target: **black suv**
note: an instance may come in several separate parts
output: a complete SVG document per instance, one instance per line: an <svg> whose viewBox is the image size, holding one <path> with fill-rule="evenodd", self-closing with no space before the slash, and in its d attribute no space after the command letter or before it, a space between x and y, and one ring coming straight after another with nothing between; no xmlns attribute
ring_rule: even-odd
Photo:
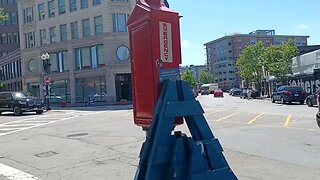
<svg viewBox="0 0 320 180"><path fill-rule="evenodd" d="M15 115L22 115L23 112L35 112L38 114L42 114L44 110L44 102L40 99L30 96L23 92L0 92L0 114L5 111L14 112Z"/></svg>
<svg viewBox="0 0 320 180"><path fill-rule="evenodd" d="M272 103L276 102L274 101L279 101L283 104L287 103L286 102L290 103L295 102L299 102L300 104L304 104L305 96L305 91L301 88L303 87L293 86L280 86L277 90L272 93L271 98Z"/></svg>

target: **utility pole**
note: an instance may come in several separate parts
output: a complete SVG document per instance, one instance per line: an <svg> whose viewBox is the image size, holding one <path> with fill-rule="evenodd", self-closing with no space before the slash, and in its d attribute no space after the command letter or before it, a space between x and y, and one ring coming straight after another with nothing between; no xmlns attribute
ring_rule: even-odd
<svg viewBox="0 0 320 180"><path fill-rule="evenodd" d="M43 63L43 67L45 76L44 79L44 83L46 91L46 104L47 104L46 108L47 112L49 110L51 110L50 101L49 94L50 96L49 89L49 85L51 82L51 81L48 75L49 75L50 71L50 65L51 67L50 59L50 55L47 53L43 53L41 56L41 58Z"/></svg>

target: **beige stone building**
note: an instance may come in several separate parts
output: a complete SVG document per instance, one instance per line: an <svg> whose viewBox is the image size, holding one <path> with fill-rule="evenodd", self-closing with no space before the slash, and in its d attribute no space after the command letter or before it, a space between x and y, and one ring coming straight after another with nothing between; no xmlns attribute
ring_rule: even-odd
<svg viewBox="0 0 320 180"><path fill-rule="evenodd" d="M23 81L22 85L24 90L43 98L46 93L44 89L44 76L43 60L39 57L46 52L50 55L51 70L48 76L51 78L51 102L63 100L73 104L86 102L90 96L96 102L115 102L121 99L126 99L131 100L131 82L128 34L126 25L126 21L135 4L135 0L36 0L18 0L19 25L22 68Z"/></svg>

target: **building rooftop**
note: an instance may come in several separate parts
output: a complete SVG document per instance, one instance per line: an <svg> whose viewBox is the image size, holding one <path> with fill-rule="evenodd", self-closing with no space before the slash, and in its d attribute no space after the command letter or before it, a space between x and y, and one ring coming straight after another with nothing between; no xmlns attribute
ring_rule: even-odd
<svg viewBox="0 0 320 180"><path fill-rule="evenodd" d="M206 43L203 45L206 46L213 43L218 42L222 40L227 39L233 37L244 37L257 36L261 36L266 37L264 36L281 37L304 37L308 38L311 36L301 35L277 35L275 34L275 30L262 30L258 29L258 30L253 31L247 34L245 34L237 32L230 34L214 40Z"/></svg>

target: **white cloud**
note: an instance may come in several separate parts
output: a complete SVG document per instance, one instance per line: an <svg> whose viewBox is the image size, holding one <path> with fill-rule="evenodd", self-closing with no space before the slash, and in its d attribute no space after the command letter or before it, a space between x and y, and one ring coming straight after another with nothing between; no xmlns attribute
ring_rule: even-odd
<svg viewBox="0 0 320 180"><path fill-rule="evenodd" d="M301 24L297 26L296 25L296 29L308 29L309 27L309 26L305 24Z"/></svg>
<svg viewBox="0 0 320 180"><path fill-rule="evenodd" d="M181 47L186 48L188 48L190 46L190 42L186 40L182 40L181 43Z"/></svg>

